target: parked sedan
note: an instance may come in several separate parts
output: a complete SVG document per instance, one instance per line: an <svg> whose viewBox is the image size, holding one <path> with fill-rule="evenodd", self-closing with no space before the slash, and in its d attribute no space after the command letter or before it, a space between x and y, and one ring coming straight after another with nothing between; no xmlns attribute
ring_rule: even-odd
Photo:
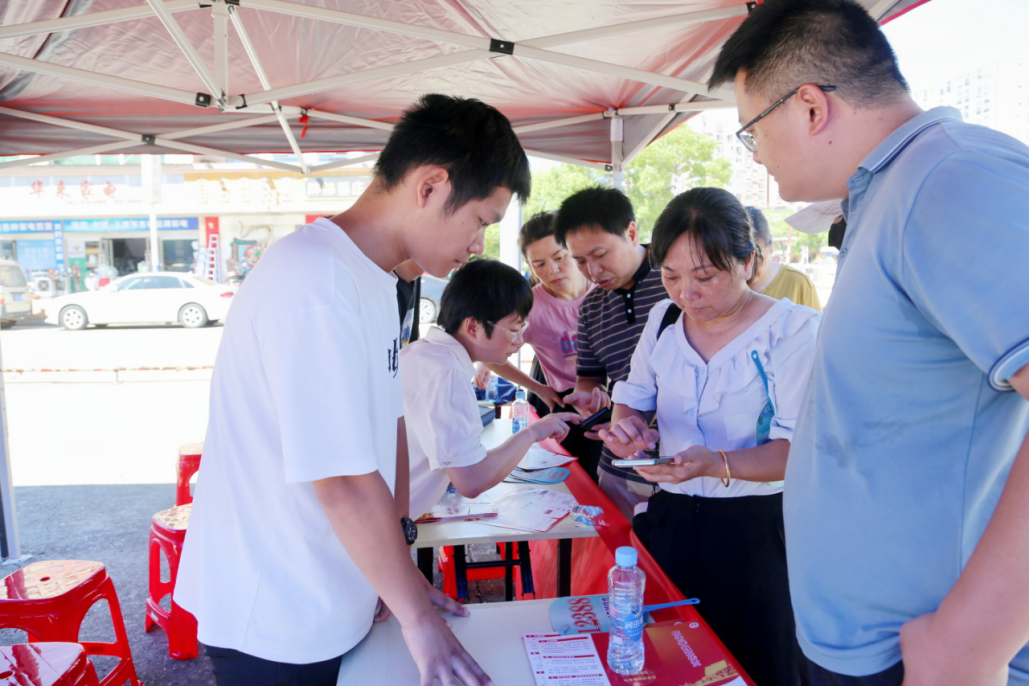
<svg viewBox="0 0 1030 687"><path fill-rule="evenodd" d="M81 292L53 298L43 305L47 322L72 330L80 330L91 324L102 327L112 324L158 323L177 322L188 328L203 327L226 316L235 289L188 273L153 272L129 275L116 280L96 291Z"/></svg>

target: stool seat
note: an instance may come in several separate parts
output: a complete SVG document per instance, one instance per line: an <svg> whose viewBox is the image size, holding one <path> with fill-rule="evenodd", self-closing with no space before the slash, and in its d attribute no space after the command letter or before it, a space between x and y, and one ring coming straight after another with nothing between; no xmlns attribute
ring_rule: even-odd
<svg viewBox="0 0 1030 687"><path fill-rule="evenodd" d="M184 504L159 512L153 516L153 522L158 525L172 532L181 532L185 533L188 527L192 504Z"/></svg>
<svg viewBox="0 0 1030 687"><path fill-rule="evenodd" d="M41 643L0 646L0 685L96 685L98 681L95 671L88 659L84 648L81 644L63 642Z"/></svg>
<svg viewBox="0 0 1030 687"><path fill-rule="evenodd" d="M16 600L49 599L61 596L75 588L104 568L102 563L87 561L61 560L63 561L43 561L30 564L14 572L3 579L3 585L0 589L0 600Z"/></svg>
<svg viewBox="0 0 1030 687"><path fill-rule="evenodd" d="M102 563L72 560L37 561L5 577L0 585L0 627L19 629L27 633L29 643L50 642L79 642L87 654L118 657L119 661L100 683L107 685L140 684L134 666L118 598L112 581ZM79 641L79 633L83 619L92 607L100 600L107 600L116 640L112 642Z"/></svg>
<svg viewBox="0 0 1030 687"><path fill-rule="evenodd" d="M202 454L204 446L204 442L199 442L197 443L190 443L182 445L179 449L179 457L194 456L199 458Z"/></svg>

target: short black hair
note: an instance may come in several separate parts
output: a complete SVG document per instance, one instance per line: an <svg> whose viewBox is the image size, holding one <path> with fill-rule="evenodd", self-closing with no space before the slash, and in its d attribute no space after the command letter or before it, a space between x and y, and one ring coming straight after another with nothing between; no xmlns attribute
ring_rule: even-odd
<svg viewBox="0 0 1030 687"><path fill-rule="evenodd" d="M754 232L754 239L756 243L760 248L768 245L773 241L769 224L765 216L759 209L752 206L746 206L745 208L749 216Z"/></svg>
<svg viewBox="0 0 1030 687"><path fill-rule="evenodd" d="M448 170L452 192L445 209L450 214L470 201L488 198L499 186L509 189L523 202L530 196L531 176L528 159L507 118L496 109L478 100L435 94L426 94L406 111L392 132L376 163L374 172L386 190L393 188L414 168L426 165L438 165Z"/></svg>
<svg viewBox="0 0 1030 687"><path fill-rule="evenodd" d="M483 325L488 338L492 336L495 323L515 312L525 320L533 305L532 289L523 275L516 269L499 261L487 259L476 259L461 267L454 273L442 294L437 324L450 335L456 334L466 319L470 317Z"/></svg>
<svg viewBox="0 0 1030 687"><path fill-rule="evenodd" d="M733 260L743 263L756 251L752 228L747 211L734 195L723 189L699 187L677 195L664 209L656 222L652 235L650 247L652 258L659 267L664 263L673 244L682 236L688 235L708 258L716 269L729 272Z"/></svg>
<svg viewBox="0 0 1030 687"><path fill-rule="evenodd" d="M864 7L853 0L768 0L757 6L722 46L709 83L710 90L734 81L741 69L745 74L745 90L775 99L806 83L836 86L836 95L854 107L870 107L888 105L908 91L908 85L899 69L896 56L886 37Z"/></svg>
<svg viewBox="0 0 1030 687"><path fill-rule="evenodd" d="M552 211L540 212L534 215L526 222L522 226L519 233L519 249L525 257L527 247L539 240L555 234L555 226L556 212Z"/></svg>
<svg viewBox="0 0 1030 687"><path fill-rule="evenodd" d="M596 186L576 192L563 201L557 213L555 224L555 238L559 244L566 245L566 238L569 233L584 227L597 227L608 233L620 236L624 236L630 223L635 221L635 214L631 203L627 196L617 189Z"/></svg>

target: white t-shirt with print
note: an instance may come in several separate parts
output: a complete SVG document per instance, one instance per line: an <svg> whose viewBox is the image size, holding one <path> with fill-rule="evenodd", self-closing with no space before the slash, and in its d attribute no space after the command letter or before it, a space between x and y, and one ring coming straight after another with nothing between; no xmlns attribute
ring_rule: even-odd
<svg viewBox="0 0 1030 687"><path fill-rule="evenodd" d="M324 478L380 472L392 490L395 484L397 419L402 413L395 278L372 263L340 228L323 218L278 241L264 254L235 297L224 331L212 377L209 424L195 497L174 595L178 604L198 617L200 642L280 662L311 663L339 656L357 644L371 627L377 595L341 545L315 495L312 482Z"/></svg>
<svg viewBox="0 0 1030 687"><path fill-rule="evenodd" d="M438 327L431 327L423 339L406 346L401 353L405 420L408 440L410 483L410 516L416 518L425 513L440 500L450 482L445 467L465 467L476 464L486 458L487 452L481 441L483 427L472 383L474 368L469 354L459 341Z"/></svg>
<svg viewBox="0 0 1030 687"><path fill-rule="evenodd" d="M791 439L811 370L821 313L784 299L777 301L762 317L705 362L687 340L683 326L684 313L658 337L658 329L672 300L664 300L655 305L633 355L629 377L614 387L612 401L642 411L657 411L661 456L672 456L696 445L727 451L756 447L756 423L766 403L771 401L774 411L768 439ZM677 484L661 483L659 488L674 493L707 497L731 497L768 495L782 492L782 481L769 483L732 479L726 488L717 477L700 477ZM758 369L750 354L756 352L769 381L768 397Z"/></svg>

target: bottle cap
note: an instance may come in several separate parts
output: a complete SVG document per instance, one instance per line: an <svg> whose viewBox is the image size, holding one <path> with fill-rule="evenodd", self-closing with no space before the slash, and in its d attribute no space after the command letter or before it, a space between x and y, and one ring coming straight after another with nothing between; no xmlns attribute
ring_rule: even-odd
<svg viewBox="0 0 1030 687"><path fill-rule="evenodd" d="M621 567L632 567L636 565L638 561L638 552L634 547L626 546L616 548L615 557L616 564Z"/></svg>

